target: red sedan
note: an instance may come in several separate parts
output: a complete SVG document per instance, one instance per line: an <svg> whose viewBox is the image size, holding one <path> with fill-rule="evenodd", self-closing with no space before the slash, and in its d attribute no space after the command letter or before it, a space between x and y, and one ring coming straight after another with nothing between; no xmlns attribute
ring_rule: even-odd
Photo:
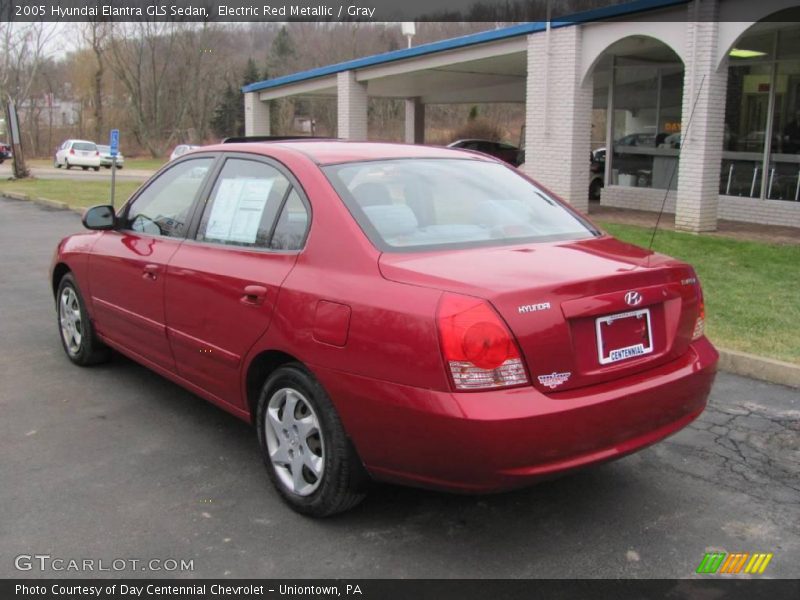
<svg viewBox="0 0 800 600"><path fill-rule="evenodd" d="M514 488L555 474L627 455L678 431L701 414L714 379L718 354L704 335L703 297L698 279L690 265L613 239L535 182L496 159L462 151L420 146L309 140L222 144L198 149L163 167L118 212L105 205L87 210L83 224L92 231L67 237L59 244L52 265L52 283L62 344L70 361L83 366L106 360L113 348L255 426L269 474L281 496L297 511L319 517L348 509L360 500L370 479L480 494Z"/></svg>

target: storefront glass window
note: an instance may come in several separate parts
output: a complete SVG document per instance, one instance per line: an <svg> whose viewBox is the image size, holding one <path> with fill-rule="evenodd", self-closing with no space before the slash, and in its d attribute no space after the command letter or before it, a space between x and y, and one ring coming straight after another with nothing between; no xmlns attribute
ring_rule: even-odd
<svg viewBox="0 0 800 600"><path fill-rule="evenodd" d="M760 30L742 37L730 51L720 193L726 195L796 201L800 198L800 27L795 23L769 23L781 28L768 31ZM763 29L764 23L755 28Z"/></svg>
<svg viewBox="0 0 800 600"><path fill-rule="evenodd" d="M614 185L645 187L664 189L677 187L677 172L680 143L683 66L671 50L662 45L655 45L636 55L616 56L614 63L614 136L614 151L611 170Z"/></svg>

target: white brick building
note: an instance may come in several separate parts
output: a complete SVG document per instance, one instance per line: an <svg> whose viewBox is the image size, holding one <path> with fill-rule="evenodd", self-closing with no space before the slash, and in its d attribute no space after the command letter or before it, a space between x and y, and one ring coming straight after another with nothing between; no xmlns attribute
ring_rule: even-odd
<svg viewBox="0 0 800 600"><path fill-rule="evenodd" d="M716 229L717 218L800 227L800 9L797 0L637 0L554 23L528 23L359 59L257 83L244 87L247 135L270 134L269 100L290 96L327 95L338 98L338 137L357 140L367 140L367 103L369 97L405 98L406 142L424 143L426 103L525 102L526 108L524 171L582 210L587 210L592 142L593 115L605 116L605 143L597 156L606 182L599 202L608 206L674 212L677 228L696 232Z"/></svg>

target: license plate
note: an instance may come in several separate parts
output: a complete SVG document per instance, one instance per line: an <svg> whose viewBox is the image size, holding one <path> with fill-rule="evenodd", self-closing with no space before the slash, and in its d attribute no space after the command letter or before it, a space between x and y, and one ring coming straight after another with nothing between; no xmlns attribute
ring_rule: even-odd
<svg viewBox="0 0 800 600"><path fill-rule="evenodd" d="M596 319L596 329L598 352L599 364L608 364L649 354L653 351L653 346L650 311L646 308L617 314L600 317Z"/></svg>

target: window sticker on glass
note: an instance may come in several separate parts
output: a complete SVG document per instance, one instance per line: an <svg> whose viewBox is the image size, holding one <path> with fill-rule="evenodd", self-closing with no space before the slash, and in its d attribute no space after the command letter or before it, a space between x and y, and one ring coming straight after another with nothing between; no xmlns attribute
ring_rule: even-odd
<svg viewBox="0 0 800 600"><path fill-rule="evenodd" d="M251 244L255 243L264 210L273 185L274 179L253 178L224 179L219 186L215 196L205 235L205 239L220 241L246 243Z"/></svg>

